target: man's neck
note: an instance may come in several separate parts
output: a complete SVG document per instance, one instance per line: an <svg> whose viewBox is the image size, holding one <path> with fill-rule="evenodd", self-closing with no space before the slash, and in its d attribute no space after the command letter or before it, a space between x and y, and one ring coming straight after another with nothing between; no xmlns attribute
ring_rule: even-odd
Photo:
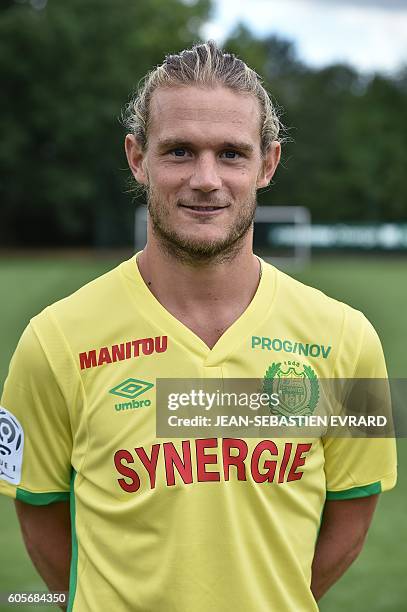
<svg viewBox="0 0 407 612"><path fill-rule="evenodd" d="M177 260L154 246L148 245L138 257L138 265L142 278L155 297L170 313L202 339L211 348L223 333L247 308L254 296L260 280L261 266L259 261L252 251L251 245L246 245L230 260L221 263L192 266Z"/></svg>

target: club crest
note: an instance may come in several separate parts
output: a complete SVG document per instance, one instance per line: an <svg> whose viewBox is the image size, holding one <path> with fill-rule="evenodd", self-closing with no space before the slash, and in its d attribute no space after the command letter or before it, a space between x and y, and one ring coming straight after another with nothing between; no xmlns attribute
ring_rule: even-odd
<svg viewBox="0 0 407 612"><path fill-rule="evenodd" d="M309 415L313 414L319 399L319 384L318 379L314 371L310 366L297 361L286 361L282 362L275 362L270 365L266 371L263 381L263 392L270 394L277 393L280 399L278 406L270 405L270 412L274 414L287 416L298 415Z"/></svg>

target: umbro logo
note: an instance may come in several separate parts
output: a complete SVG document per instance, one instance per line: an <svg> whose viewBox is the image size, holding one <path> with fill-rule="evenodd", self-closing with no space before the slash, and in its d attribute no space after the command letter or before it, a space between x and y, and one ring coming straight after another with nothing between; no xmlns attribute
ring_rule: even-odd
<svg viewBox="0 0 407 612"><path fill-rule="evenodd" d="M138 396L152 388L154 385L148 382L132 378L128 378L128 379L118 385L110 390L109 389L109 393L130 399L134 399Z"/></svg>
<svg viewBox="0 0 407 612"><path fill-rule="evenodd" d="M155 387L152 383L133 378L129 378L118 385L109 390L109 393L115 395L125 398L132 401L123 402L115 404L115 411L127 410L136 408L147 407L151 405L151 401L148 399L137 400L134 399Z"/></svg>

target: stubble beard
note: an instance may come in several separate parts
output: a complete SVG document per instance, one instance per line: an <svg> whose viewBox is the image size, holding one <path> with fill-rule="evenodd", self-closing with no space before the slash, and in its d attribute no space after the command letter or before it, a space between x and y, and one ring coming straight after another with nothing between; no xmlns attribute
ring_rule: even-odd
<svg viewBox="0 0 407 612"><path fill-rule="evenodd" d="M165 252L179 261L189 265L222 263L231 260L239 253L243 246L245 238L252 227L256 208L256 190L251 194L250 199L240 206L239 214L234 222L229 228L225 237L217 240L200 240L191 236L183 236L167 222L168 217L167 208L156 194L150 188L147 193L147 205L153 232L161 247ZM209 206L212 202L204 202Z"/></svg>

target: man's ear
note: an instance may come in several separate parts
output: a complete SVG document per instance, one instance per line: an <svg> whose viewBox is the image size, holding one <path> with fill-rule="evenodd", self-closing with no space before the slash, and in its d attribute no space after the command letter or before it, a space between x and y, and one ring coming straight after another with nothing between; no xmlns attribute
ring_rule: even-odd
<svg viewBox="0 0 407 612"><path fill-rule="evenodd" d="M145 158L143 150L139 142L133 134L127 134L125 140L125 149L128 163L133 175L137 182L144 185L148 185L148 179L145 167Z"/></svg>
<svg viewBox="0 0 407 612"><path fill-rule="evenodd" d="M280 160L281 152L281 144L277 141L273 141L269 147L265 155L260 173L259 173L257 181L257 188L266 187L270 182L276 170L278 164Z"/></svg>

